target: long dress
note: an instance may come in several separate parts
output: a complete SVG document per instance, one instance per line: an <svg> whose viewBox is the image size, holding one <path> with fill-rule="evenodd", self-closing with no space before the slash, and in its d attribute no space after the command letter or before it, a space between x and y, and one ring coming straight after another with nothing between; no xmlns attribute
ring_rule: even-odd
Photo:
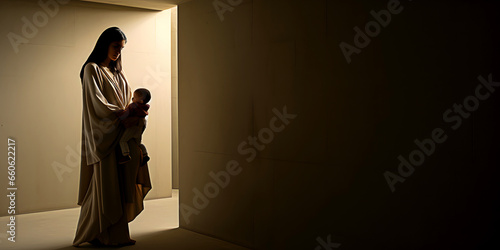
<svg viewBox="0 0 500 250"><path fill-rule="evenodd" d="M89 63L85 65L82 83L83 100L82 121L82 137L80 182L78 200L77 204L81 206L81 210L73 246L98 239L102 244L109 245L123 244L130 241L128 223L135 219L144 209L143 202L145 197L152 187L147 163L142 164L142 153L136 141L130 139L129 144L131 161L121 165L117 163L117 157L121 152L119 146L119 140L124 131L124 129L115 113L125 109L131 99L131 91L125 76L122 72L114 75L106 68L93 63Z"/></svg>

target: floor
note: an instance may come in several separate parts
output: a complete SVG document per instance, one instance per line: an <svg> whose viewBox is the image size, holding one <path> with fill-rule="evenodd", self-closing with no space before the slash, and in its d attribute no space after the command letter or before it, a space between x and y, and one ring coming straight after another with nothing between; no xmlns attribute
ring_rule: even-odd
<svg viewBox="0 0 500 250"><path fill-rule="evenodd" d="M145 208L139 216L129 224L131 238L137 241L135 245L131 246L120 247L119 249L220 249L248 249L233 244L187 230L178 228L178 189L173 190L172 198L167 198L145 201ZM11 249L30 250L39 249L62 250L71 250L91 248L97 248L87 243L83 243L77 248L72 246L80 211L80 207L76 208L45 212L26 214L16 216L16 242L11 242L7 240L6 230L0 231L0 249ZM7 228L8 216L0 217L0 223L5 230ZM102 249L118 249L116 248L101 248Z"/></svg>

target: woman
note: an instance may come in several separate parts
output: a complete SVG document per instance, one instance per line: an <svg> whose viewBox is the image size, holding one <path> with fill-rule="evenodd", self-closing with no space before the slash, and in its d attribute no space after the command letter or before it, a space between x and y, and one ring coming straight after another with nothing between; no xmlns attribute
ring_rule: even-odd
<svg viewBox="0 0 500 250"><path fill-rule="evenodd" d="M117 164L117 157L120 153L119 144L120 138L124 131L124 127L117 115L122 112L131 101L131 89L122 70L121 51L126 42L126 35L117 27L112 27L105 30L101 35L88 59L84 64L80 73L83 95L82 134L81 165L79 195L77 204L82 205L73 247L85 242L89 242L94 245L108 245L113 246L132 245L136 242L130 238L128 225L143 209L143 200L151 188L147 163L142 164L142 154L135 140L129 140L130 155L132 160L122 165Z"/></svg>

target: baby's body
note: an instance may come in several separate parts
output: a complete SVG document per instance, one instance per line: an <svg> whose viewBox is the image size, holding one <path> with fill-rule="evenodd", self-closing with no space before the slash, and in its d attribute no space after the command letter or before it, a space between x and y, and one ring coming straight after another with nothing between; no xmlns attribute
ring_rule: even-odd
<svg viewBox="0 0 500 250"><path fill-rule="evenodd" d="M123 155L119 158L118 163L121 164L125 163L131 160L130 155L130 151L128 145L128 141L135 138L143 154L144 158L144 163L148 161L149 157L145 146L141 143L142 139L142 135L145 129L146 125L146 121L145 117L147 116L150 105L144 103L144 99L148 102L150 97L144 98L144 92L141 96L140 88L134 92L133 103L129 104L125 110L118 116L122 119L126 129L120 140L120 147ZM148 94L150 92L146 90Z"/></svg>

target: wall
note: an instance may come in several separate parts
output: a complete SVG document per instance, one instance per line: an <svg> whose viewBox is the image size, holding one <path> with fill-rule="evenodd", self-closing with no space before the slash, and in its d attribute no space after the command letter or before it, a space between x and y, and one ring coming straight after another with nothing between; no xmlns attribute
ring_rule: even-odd
<svg viewBox="0 0 500 250"><path fill-rule="evenodd" d="M171 79L172 93L171 91L172 103L172 188L179 189L179 154L178 149L179 149L178 114L178 28L177 30L178 22L177 7L170 9L171 13L171 53L172 51L171 60L172 58L171 69L172 75Z"/></svg>
<svg viewBox="0 0 500 250"><path fill-rule="evenodd" d="M48 13L35 1L0 1L1 35L0 44L2 59L0 63L0 103L2 107L0 122L0 136L4 142L0 146L0 152L7 152L7 137L16 138L16 182L17 190L16 209L17 214L77 207L80 160L80 151L82 108L82 95L79 74L81 68L94 46L100 34L108 27L119 26L129 39L122 53L124 69L132 88L147 87L152 91L151 107L148 119L148 126L143 136L143 143L147 146L151 159L149 166L153 188L145 199L171 197L171 106L170 11L153 11L91 3L59 1L57 7L50 6L52 16L45 14L48 20L44 21L42 13ZM11 32L24 37L28 34L27 43L19 45L17 53L6 36ZM7 161L2 161L0 175L2 188L7 188ZM32 23L35 16L38 27L36 32L23 29L25 16ZM3 197L0 201L0 207L7 208L8 200ZM1 209L0 215L7 215L7 209Z"/></svg>
<svg viewBox="0 0 500 250"><path fill-rule="evenodd" d="M395 1L269 0L218 1L194 0L179 5L179 98L180 226L184 228L256 249L329 249L324 247L348 249L461 249L476 248L494 242L493 224L498 221L498 156L499 97L485 87L479 87L482 100L475 103L476 88L481 85L478 76L500 81L499 63L498 6L492 1L402 1L394 8ZM392 18L365 40L357 37L354 28L373 24L372 10L378 12L390 8ZM342 42L358 47L348 62L340 46ZM275 118L285 107L289 117L288 122ZM399 160L400 156L414 165L409 166ZM467 107L473 111L461 111L460 105ZM220 16L214 7L214 2L221 10Z"/></svg>

